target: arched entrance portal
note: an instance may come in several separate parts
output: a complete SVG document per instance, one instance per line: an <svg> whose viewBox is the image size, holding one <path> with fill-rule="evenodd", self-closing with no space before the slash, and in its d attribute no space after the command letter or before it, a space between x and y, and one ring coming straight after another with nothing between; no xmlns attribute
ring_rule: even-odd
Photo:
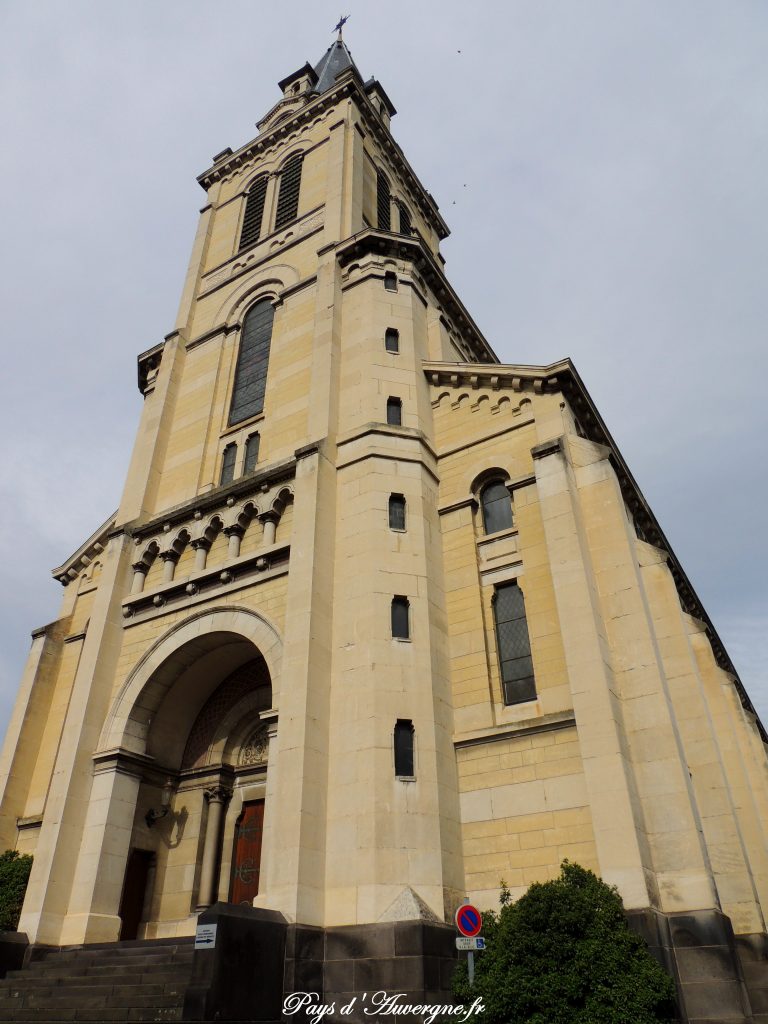
<svg viewBox="0 0 768 1024"><path fill-rule="evenodd" d="M259 890L270 739L275 727L270 676L263 656L249 643L236 645L238 657L249 655L247 661L226 673L236 651L216 648L194 665L194 678L185 671L168 690L149 726L146 751L156 763L140 785L130 851L120 906L121 938L156 937L178 929L217 900L252 903ZM158 771L164 779L158 792Z"/></svg>
<svg viewBox="0 0 768 1024"><path fill-rule="evenodd" d="M146 651L116 697L99 741L89 816L88 845L97 852L89 863L82 856L77 867L84 901L91 892L89 911L95 941L109 938L110 921L114 921L113 937L157 938L194 933L198 910L217 900L252 901L257 890L263 892L264 870L269 858L270 814L269 778L276 752L277 702L282 646L275 628L262 615L241 609L217 609L197 614L174 627Z"/></svg>

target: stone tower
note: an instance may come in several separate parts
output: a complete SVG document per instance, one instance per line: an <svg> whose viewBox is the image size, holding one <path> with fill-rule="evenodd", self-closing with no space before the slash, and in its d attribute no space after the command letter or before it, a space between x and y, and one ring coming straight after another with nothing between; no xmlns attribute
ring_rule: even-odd
<svg viewBox="0 0 768 1024"><path fill-rule="evenodd" d="M308 63L279 83L281 96L245 147L220 152L198 180L206 193L175 328L137 361L144 411L119 509L54 574L65 587L60 619L36 632L1 764L1 843L36 856L20 927L37 946L191 936L200 913L221 902L252 906L314 937L310 959L325 995L389 987L423 993L444 990L452 911L466 897L493 907L502 876L515 893L556 874L563 857L580 862L618 886L634 920L676 975L687 1016L714 1004L750 1012L741 960L763 956L768 878L765 734L713 628L570 361L543 367L501 365L446 279L439 247L448 227L389 131L395 109L377 80L364 81L340 36L314 68ZM712 955L725 967L702 983L700 957Z"/></svg>

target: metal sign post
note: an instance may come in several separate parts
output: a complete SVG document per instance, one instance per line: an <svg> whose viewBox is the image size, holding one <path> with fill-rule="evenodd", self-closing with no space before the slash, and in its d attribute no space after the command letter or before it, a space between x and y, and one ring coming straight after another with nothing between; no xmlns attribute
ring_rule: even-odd
<svg viewBox="0 0 768 1024"><path fill-rule="evenodd" d="M457 909L455 916L455 922L458 930L463 937L456 940L457 949L467 949L468 978L470 987L474 985L474 950L485 948L484 938L478 936L482 926L482 917L478 909L467 902Z"/></svg>

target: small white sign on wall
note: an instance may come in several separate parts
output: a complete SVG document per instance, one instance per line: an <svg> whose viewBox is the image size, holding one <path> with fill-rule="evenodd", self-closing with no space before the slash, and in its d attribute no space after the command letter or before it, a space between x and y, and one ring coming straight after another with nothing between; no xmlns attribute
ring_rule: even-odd
<svg viewBox="0 0 768 1024"><path fill-rule="evenodd" d="M196 930L194 949L214 949L216 941L217 924L198 924Z"/></svg>

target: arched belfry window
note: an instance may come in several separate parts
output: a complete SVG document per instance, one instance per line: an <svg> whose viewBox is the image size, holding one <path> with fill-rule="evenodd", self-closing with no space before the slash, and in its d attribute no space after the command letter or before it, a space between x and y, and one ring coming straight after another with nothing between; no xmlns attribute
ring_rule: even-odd
<svg viewBox="0 0 768 1024"><path fill-rule="evenodd" d="M299 197L301 182L303 155L299 154L290 159L285 165L280 176L279 188L275 221L275 230L296 219L298 212Z"/></svg>
<svg viewBox="0 0 768 1024"><path fill-rule="evenodd" d="M484 530L486 534L491 534L513 527L512 505L510 492L502 480L497 479L489 482L481 491L480 500L482 510Z"/></svg>
<svg viewBox="0 0 768 1024"><path fill-rule="evenodd" d="M254 183L247 195L239 248L242 249L256 242L260 237L266 197L268 178L262 177Z"/></svg>
<svg viewBox="0 0 768 1024"><path fill-rule="evenodd" d="M379 229L389 231L391 227L390 188L389 183L385 175L381 171L377 171L377 220Z"/></svg>
<svg viewBox="0 0 768 1024"><path fill-rule="evenodd" d="M263 410L268 363L274 315L273 303L268 299L264 299L254 305L248 312L243 323L229 417L230 426L256 415Z"/></svg>

